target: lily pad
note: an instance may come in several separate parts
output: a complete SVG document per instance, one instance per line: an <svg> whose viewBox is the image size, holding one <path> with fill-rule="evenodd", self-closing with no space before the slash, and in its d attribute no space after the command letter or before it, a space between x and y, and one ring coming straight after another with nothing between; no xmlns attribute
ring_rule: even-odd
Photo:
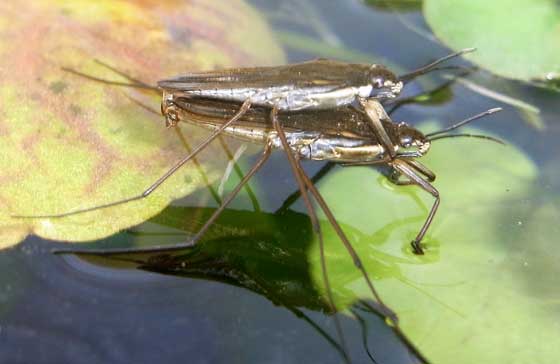
<svg viewBox="0 0 560 364"><path fill-rule="evenodd" d="M557 78L560 71L560 9L557 0L525 0L512 2L504 0L493 1L473 0L446 1L438 0L425 0L423 10L427 21L436 35L447 45L456 50L468 47L475 47L479 50L464 57L498 75L513 79L526 80L538 80L550 82Z"/></svg>
<svg viewBox="0 0 560 364"><path fill-rule="evenodd" d="M426 217L434 198L415 187L381 187L375 182L380 176L373 170L351 168L329 176L319 185L324 197L335 207L334 212L340 222L366 234L369 238L349 233L349 238L358 251L378 290L389 306L398 313L402 329L427 357L435 363L522 363L526 362L553 363L560 355L560 349L553 345L543 345L558 337L558 316L549 301L534 295L535 286L550 290L552 286L543 285L541 277L557 276L549 264L536 275L525 274L527 260L537 266L540 261L532 249L524 249L522 254L517 247L522 219L533 210L525 202L537 175L537 167L517 148L479 140L450 139L434 142L431 153L422 160L439 176L434 184L442 196L441 206L424 242L427 250L425 256L413 256L409 244ZM349 304L349 297L372 297L364 281L330 227L325 225L330 280L341 306ZM323 287L316 243L310 253L310 259L315 258L313 273L318 287ZM551 238L544 249L559 258Z"/></svg>
<svg viewBox="0 0 560 364"><path fill-rule="evenodd" d="M48 239L79 241L98 239L146 220L158 213L173 200L189 193L204 183L196 169L189 165L172 177L147 199L103 210L61 218L24 219L10 217L14 215L51 215L105 203L139 194L188 152L175 133L164 128L162 118L140 107L132 98L159 110L159 93L112 86L89 80L62 70L69 68L97 77L121 81L127 81L93 59L99 59L152 85L159 79L190 70L225 67L241 64L269 64L283 62L283 53L275 44L267 27L256 11L243 1L189 2L40 1L27 2L23 13L20 5L4 2L0 6L0 165L0 247L11 246L32 233ZM210 179L216 174L209 149L201 156ZM208 134L195 128L186 130L192 145Z"/></svg>

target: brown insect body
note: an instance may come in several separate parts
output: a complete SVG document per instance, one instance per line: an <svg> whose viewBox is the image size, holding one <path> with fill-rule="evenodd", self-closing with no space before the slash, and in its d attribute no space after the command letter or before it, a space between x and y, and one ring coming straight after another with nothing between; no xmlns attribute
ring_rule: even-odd
<svg viewBox="0 0 560 364"><path fill-rule="evenodd" d="M220 100L235 101L241 103L250 99L253 105L275 107L281 110L326 109L351 104L357 97L385 99L397 97L403 86L398 77L382 65L373 64L355 64L323 59L316 60L280 66L268 67L237 68L214 71L191 73L158 82L158 86L170 96L211 98Z"/></svg>
<svg viewBox="0 0 560 364"><path fill-rule="evenodd" d="M282 126L292 151L298 154L300 158L316 160L327 160L337 162L357 164L375 163L387 159L389 155L385 147L374 132L366 114L360 110L349 106L332 110L325 110L280 112L279 117L282 121ZM174 105L165 109L165 114L174 113L173 118L213 130L217 129L234 116L239 108L240 104L209 99L181 97L175 99ZM225 128L223 133L247 141L264 144L270 141L274 147L281 147L271 121L269 109L262 107L253 107L246 112L235 125ZM405 123L395 123L388 120L381 120L382 124L393 144L395 155L399 157L420 157L429 150L430 143L421 132Z"/></svg>

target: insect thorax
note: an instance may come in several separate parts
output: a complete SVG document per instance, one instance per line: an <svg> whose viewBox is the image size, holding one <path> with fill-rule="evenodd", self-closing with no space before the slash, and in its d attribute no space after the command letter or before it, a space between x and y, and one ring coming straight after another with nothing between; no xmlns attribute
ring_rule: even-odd
<svg viewBox="0 0 560 364"><path fill-rule="evenodd" d="M338 136L323 135L316 132L286 132L287 141L293 151L302 159L321 160L326 160L336 162L344 162L365 163L377 161L381 159L385 156L385 149L379 144L370 142L370 140L346 138ZM271 132L268 138L276 148L282 148L280 140L275 132Z"/></svg>

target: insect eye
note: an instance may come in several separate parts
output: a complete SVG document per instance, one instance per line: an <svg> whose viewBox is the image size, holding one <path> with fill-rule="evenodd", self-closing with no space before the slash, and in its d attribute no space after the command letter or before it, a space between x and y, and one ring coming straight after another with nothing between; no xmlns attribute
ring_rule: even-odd
<svg viewBox="0 0 560 364"><path fill-rule="evenodd" d="M400 143L404 148L408 148L411 147L412 143L412 138L408 137L405 137L401 139L401 143Z"/></svg>
<svg viewBox="0 0 560 364"><path fill-rule="evenodd" d="M372 81L372 85L376 88L382 88L384 86L384 82L383 78L377 77L379 78L374 78Z"/></svg>

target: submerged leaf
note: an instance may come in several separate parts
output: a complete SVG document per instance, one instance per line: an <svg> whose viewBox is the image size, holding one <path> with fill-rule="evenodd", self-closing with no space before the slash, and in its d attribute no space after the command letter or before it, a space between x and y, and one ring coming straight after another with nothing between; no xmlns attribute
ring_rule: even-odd
<svg viewBox="0 0 560 364"><path fill-rule="evenodd" d="M158 92L119 88L86 79L62 70L67 67L93 76L128 82L94 60L98 59L153 85L158 79L190 70L246 64L268 64L282 62L284 57L256 12L241 0L211 3L172 1L163 3L154 1L35 1L27 2L23 13L19 4L7 2L0 4L0 158L0 225L1 247L13 245L31 233L50 239L77 241L98 239L144 221L162 210L171 200L188 194L203 183L199 173L191 165L179 171L147 199L108 209L62 218L23 219L9 217L15 215L50 215L102 204L137 195L152 183L187 152L175 133L164 128L162 118L149 112L130 99L138 99L151 108L159 110ZM210 147L202 157L210 179L215 174L210 156L215 154ZM207 133L194 129L187 132L192 145Z"/></svg>

